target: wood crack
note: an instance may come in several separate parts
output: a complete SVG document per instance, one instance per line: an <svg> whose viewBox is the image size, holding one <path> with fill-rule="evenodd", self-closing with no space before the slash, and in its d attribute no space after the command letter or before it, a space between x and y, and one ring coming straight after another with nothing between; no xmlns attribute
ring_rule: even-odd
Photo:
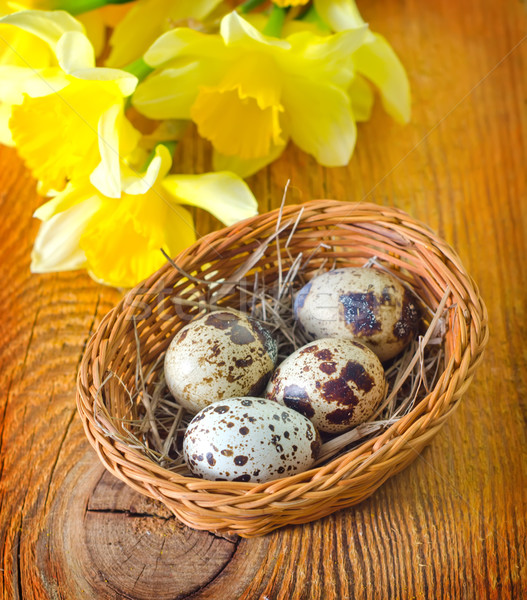
<svg viewBox="0 0 527 600"><path fill-rule="evenodd" d="M172 515L165 516L153 513L145 512L139 512L127 509L100 509L86 508L86 513L115 514L122 514L132 518L152 518L164 521L173 521L177 519ZM206 531L207 534L219 540L226 541L234 545L238 543L240 538L226 537L230 534L221 534L210 531Z"/></svg>
<svg viewBox="0 0 527 600"><path fill-rule="evenodd" d="M85 512L90 513L113 514L123 514L131 518L154 518L159 519L165 521L173 520L176 518L172 515L168 516L164 516L152 513L144 512L138 512L130 510L124 509L95 509L87 508Z"/></svg>

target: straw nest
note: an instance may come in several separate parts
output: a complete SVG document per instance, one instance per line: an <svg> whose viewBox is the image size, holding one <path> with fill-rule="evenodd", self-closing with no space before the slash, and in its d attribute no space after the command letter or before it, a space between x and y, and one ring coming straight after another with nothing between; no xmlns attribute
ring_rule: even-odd
<svg viewBox="0 0 527 600"><path fill-rule="evenodd" d="M488 338L487 313L477 289L455 252L428 228L398 209L328 200L319 200L275 210L205 236L129 293L104 319L88 344L79 369L77 403L87 437L106 468L136 490L164 503L180 520L194 528L235 533L245 537L260 535L282 526L308 522L365 499L389 477L407 466L434 436L457 405L469 385ZM175 333L193 319L207 311L227 306L246 310L269 325L277 337L282 358L305 342L292 317L291 306L294 292L319 271L348 266L363 266L389 271L414 292L422 306L423 323L420 335L403 354L386 366L388 384L386 396L370 421L347 433L325 441L316 469L263 484L201 480L191 476L180 456L181 437L191 416L175 403L166 390L162 374L164 353Z"/></svg>

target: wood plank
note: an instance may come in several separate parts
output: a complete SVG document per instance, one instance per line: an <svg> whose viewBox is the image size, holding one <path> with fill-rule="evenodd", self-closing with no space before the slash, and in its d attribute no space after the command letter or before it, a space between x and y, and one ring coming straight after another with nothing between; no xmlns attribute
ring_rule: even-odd
<svg viewBox="0 0 527 600"><path fill-rule="evenodd" d="M525 328L527 299L525 284L527 246L526 179L527 21L524 4L516 1L419 2L415 0L377 0L359 3L373 28L387 36L399 53L411 77L415 108L412 122L404 128L391 122L377 106L371 122L360 126L358 148L348 168L328 169L291 147L277 163L249 180L263 211L278 205L287 179L292 179L288 203L319 197L372 201L403 208L435 229L455 246L479 285L490 311L491 337L484 364L456 414L417 462L388 482L368 501L306 526L285 528L260 539L232 541L180 526L159 507L103 476L95 454L89 449L74 409L75 372L84 346L100 319L120 297L119 292L98 286L82 273L36 276L29 273L30 250L38 225L29 217L39 202L31 179L12 150L0 148L0 252L4 285L0 289L1 480L0 485L0 597L29 599L126 598L285 598L290 599L373 598L523 598L527 593L526 521L527 507ZM201 172L210 169L210 149L192 133L180 149L181 172ZM198 232L205 233L217 224L201 212L196 221Z"/></svg>

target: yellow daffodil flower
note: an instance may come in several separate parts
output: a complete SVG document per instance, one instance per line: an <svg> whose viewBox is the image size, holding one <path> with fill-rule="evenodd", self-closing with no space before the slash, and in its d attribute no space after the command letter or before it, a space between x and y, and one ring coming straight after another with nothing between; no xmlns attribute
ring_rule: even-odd
<svg viewBox="0 0 527 600"><path fill-rule="evenodd" d="M22 101L22 96L14 92L11 79L15 80L15 85L23 86L27 82L29 86L34 79L35 72L39 73L46 68L56 64L56 60L48 44L31 33L22 29L8 25L0 24L0 84L0 143L11 146L13 142L8 123L11 116L11 106ZM81 31L82 27L72 18L68 14L58 26L65 30L74 30ZM0 17L10 14L15 10L10 3L0 0Z"/></svg>
<svg viewBox="0 0 527 600"><path fill-rule="evenodd" d="M80 269L86 269L95 280L118 287L131 287L151 274L165 262L161 247L172 257L194 242L196 235L191 214L180 203L203 207L227 225L257 213L257 204L247 185L231 173L212 173L200 175L167 175L171 165L170 153L165 146L159 145L146 171L139 175L125 166L122 171L122 197L118 199L105 197L85 178L70 182L66 189L38 209L34 215L43 221L34 245L31 268L34 273Z"/></svg>
<svg viewBox="0 0 527 600"><path fill-rule="evenodd" d="M265 36L233 11L222 19L219 35L207 35L184 28L171 30L159 38L146 53L144 59L150 65L159 69L138 86L132 100L134 106L147 117L161 119L191 119L197 124L199 133L214 144L214 169L228 169L246 177L275 159L283 150L289 138L325 166L340 166L348 163L356 142L356 128L347 91L353 77L348 58L362 43L367 30L366 24L328 37L318 37L307 31L291 35L283 40Z"/></svg>
<svg viewBox="0 0 527 600"><path fill-rule="evenodd" d="M92 182L103 194L113 197L120 197L120 156L125 156L135 148L140 136L124 116L124 101L136 88L137 78L122 70L95 67L93 47L82 31L82 26L65 12L22 11L2 18L0 23L13 25L45 42L53 53L55 65L40 69L7 66L0 68L0 101L12 105L9 126L13 140L21 156L40 182L40 190L44 193L51 189L62 190L70 179L89 175Z"/></svg>
<svg viewBox="0 0 527 600"><path fill-rule="evenodd" d="M358 120L367 120L371 111L371 106L373 102L373 94L362 77L366 78L379 90L384 108L393 119L401 123L407 123L410 119L411 107L409 82L404 67L392 48L383 36L368 30L363 43L352 55L353 67L357 74L350 90L352 101L357 112ZM314 5L319 16L335 31L339 32L360 27L364 22L354 0L314 0Z"/></svg>
<svg viewBox="0 0 527 600"><path fill-rule="evenodd" d="M129 12L125 17L116 27L110 39L111 52L106 62L107 66L122 67L134 61L141 56L160 35L178 25L182 25L194 20L202 21L221 4L221 0L140 0L134 4Z"/></svg>

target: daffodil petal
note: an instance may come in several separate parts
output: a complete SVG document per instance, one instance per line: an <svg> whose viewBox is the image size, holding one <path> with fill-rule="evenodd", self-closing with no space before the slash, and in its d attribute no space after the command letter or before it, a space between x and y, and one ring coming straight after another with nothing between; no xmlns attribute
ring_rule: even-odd
<svg viewBox="0 0 527 600"><path fill-rule="evenodd" d="M180 20L192 18L198 20L202 20L220 4L221 0L179 0L175 2L171 0L139 0L120 23L115 28L110 40L110 44L112 48L107 64L111 66L122 66L128 64L141 56L156 39L160 36L170 23L176 23Z"/></svg>
<svg viewBox="0 0 527 600"><path fill-rule="evenodd" d="M353 76L353 62L351 56L364 42L369 34L367 24L362 26L327 36L316 36L308 31L291 35L287 38L293 48L290 56L285 55L282 60L285 70L297 75L299 69L297 60L301 60L310 73L312 79L323 81L346 88L351 83Z"/></svg>
<svg viewBox="0 0 527 600"><path fill-rule="evenodd" d="M117 122L122 112L122 107L116 104L112 106L101 115L98 126L98 143L101 160L99 164L90 176L90 180L93 186L97 188L103 194L111 198L119 198L121 194L120 159L119 146L119 130Z"/></svg>
<svg viewBox="0 0 527 600"><path fill-rule="evenodd" d="M20 104L23 100L25 94L34 98L48 95L59 91L68 85L69 81L65 75L57 68L52 67L38 70L29 69L24 67L14 66L0 65L0 101L13 104Z"/></svg>
<svg viewBox="0 0 527 600"><path fill-rule="evenodd" d="M315 36L309 31L293 34L288 39L294 49L297 46L305 44L304 57L311 60L330 61L340 61L346 58L363 44L368 33L368 26L364 24L359 26L327 36Z"/></svg>
<svg viewBox="0 0 527 600"><path fill-rule="evenodd" d="M364 24L364 20L362 18L354 0L314 0L314 6L319 16L335 31L341 31L354 28Z"/></svg>
<svg viewBox="0 0 527 600"><path fill-rule="evenodd" d="M35 35L47 43L53 50L64 33L74 31L84 33L83 25L65 11L50 11L28 10L26 11L21 11L5 16L0 19L0 23L9 24L14 25L26 31Z"/></svg>
<svg viewBox="0 0 527 600"><path fill-rule="evenodd" d="M324 35L330 33L329 29L321 29L322 23L320 25L316 22L307 21L303 19L293 19L285 22L282 31L282 37L287 39L292 35L302 33L307 31L315 35ZM262 28L259 24L260 22L251 18L250 22L258 28ZM266 20L264 15L262 15L264 23L265 24Z"/></svg>
<svg viewBox="0 0 527 600"><path fill-rule="evenodd" d="M370 119L374 101L374 93L372 87L364 78L357 74L355 76L349 88L349 92L353 114L356 121L361 122L367 121Z"/></svg>
<svg viewBox="0 0 527 600"><path fill-rule="evenodd" d="M172 158L168 149L161 144L155 148L154 156L147 168L146 172L141 176L134 175L123 179L122 187L124 192L131 195L137 195L144 194L152 188L156 182L164 177L170 170L172 163Z"/></svg>
<svg viewBox="0 0 527 600"><path fill-rule="evenodd" d="M29 67L34 69L38 69L46 67L56 62L51 48L43 41L32 34L17 27L7 24L0 24L0 65L7 65Z"/></svg>
<svg viewBox="0 0 527 600"><path fill-rule="evenodd" d="M124 106L123 108L123 113L119 121L120 132L119 133L119 150L121 157L124 157L128 162L129 158L136 149L143 138L142 134L136 129L124 114Z"/></svg>
<svg viewBox="0 0 527 600"><path fill-rule="evenodd" d="M95 64L95 56L93 47L87 37L81 32L66 32L58 41L56 47L56 55L60 66L66 73L70 74L75 71L81 69L93 68Z"/></svg>
<svg viewBox="0 0 527 600"><path fill-rule="evenodd" d="M159 37L150 47L144 55L145 62L152 67L157 67L175 58L186 58L190 60L198 57L219 58L226 53L225 45L221 37L214 35L206 34L187 28L178 28L167 32Z"/></svg>
<svg viewBox="0 0 527 600"><path fill-rule="evenodd" d="M43 221L47 221L59 213L67 210L89 198L97 198L97 191L91 185L87 179L77 180L73 185L70 181L62 192L56 192L53 198L49 200L37 208L32 216Z"/></svg>
<svg viewBox="0 0 527 600"><path fill-rule="evenodd" d="M100 200L93 196L66 210L55 215L41 225L35 241L32 253L31 272L36 273L79 269L86 266L86 257L79 245L79 239L93 216L97 211L100 205Z"/></svg>
<svg viewBox="0 0 527 600"><path fill-rule="evenodd" d="M123 70L113 69L102 67L96 67L94 68L90 68L82 69L72 72L72 75L80 79L88 81L103 81L113 82L117 87L123 97L128 97L133 93L137 85L138 81L137 77Z"/></svg>
<svg viewBox="0 0 527 600"><path fill-rule="evenodd" d="M387 113L400 123L406 123L410 121L411 107L410 86L406 72L401 62L388 42L381 35L374 33L371 38L353 54L353 61L358 72L368 79L379 89L383 105Z"/></svg>
<svg viewBox="0 0 527 600"><path fill-rule="evenodd" d="M23 101L23 97L26 92L26 85L29 78L34 75L34 72L25 67L5 65L0 65L0 101L11 104L18 104ZM38 77L36 82L40 81Z"/></svg>
<svg viewBox="0 0 527 600"><path fill-rule="evenodd" d="M161 31L163 19L166 13L163 9L158 7L159 4L168 4L167 0L156 2L152 10L152 2L136 2L130 11L116 27L112 33L110 40L111 51L107 61L108 66L119 67L129 64L138 58L158 36Z"/></svg>
<svg viewBox="0 0 527 600"><path fill-rule="evenodd" d="M208 173L200 175L170 175L163 180L162 187L178 201L205 209L222 222L228 225L257 214L257 202L249 188L239 177L232 173L226 172Z"/></svg>
<svg viewBox="0 0 527 600"><path fill-rule="evenodd" d="M349 96L341 89L335 86L321 84L317 82L300 78L295 81L290 81L284 93L284 104L289 115L288 124L291 136L296 145L306 152L313 155L321 165L330 167L347 165L351 157L356 141L356 126L352 115Z"/></svg>
<svg viewBox="0 0 527 600"><path fill-rule="evenodd" d="M265 156L254 159L242 159L237 156L227 156L215 151L213 153L213 167L215 171L230 171L242 178L246 178L252 175L278 159L285 149L287 144L282 145L273 145L270 152Z"/></svg>
<svg viewBox="0 0 527 600"><path fill-rule="evenodd" d="M151 76L139 85L132 98L132 105L145 116L155 119L190 119L190 110L198 94L200 87L215 83L219 75L210 60L201 62L193 62L179 68L168 68L156 75Z"/></svg>
<svg viewBox="0 0 527 600"><path fill-rule="evenodd" d="M285 40L281 40L271 37L265 36L252 25L244 19L235 11L233 11L224 17L221 22L220 28L220 32L227 45L240 44L245 43L248 41L253 43L255 41L261 44L288 50L290 46L289 42Z"/></svg>

